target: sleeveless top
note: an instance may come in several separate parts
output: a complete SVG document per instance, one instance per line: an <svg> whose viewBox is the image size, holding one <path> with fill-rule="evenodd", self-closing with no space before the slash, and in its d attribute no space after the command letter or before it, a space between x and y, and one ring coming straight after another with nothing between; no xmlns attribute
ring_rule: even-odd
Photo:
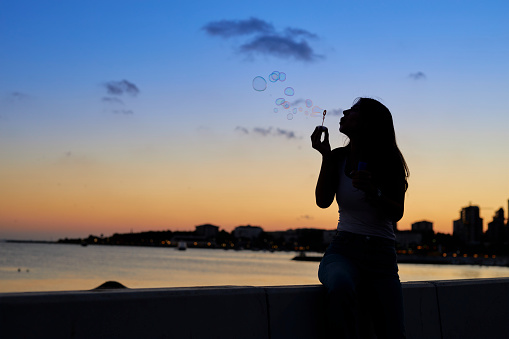
<svg viewBox="0 0 509 339"><path fill-rule="evenodd" d="M368 202L365 192L361 190L354 188L352 184L352 179L345 175L346 157L344 157L339 167L340 171L340 176L339 183L336 194L336 199L339 209L339 219L337 229L339 231L346 231L352 233L369 236L376 236L395 240L395 236L393 228L393 222Z"/></svg>

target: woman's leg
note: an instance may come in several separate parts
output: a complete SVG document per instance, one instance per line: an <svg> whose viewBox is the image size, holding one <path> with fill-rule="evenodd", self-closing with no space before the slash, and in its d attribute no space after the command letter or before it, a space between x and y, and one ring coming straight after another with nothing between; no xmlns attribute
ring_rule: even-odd
<svg viewBox="0 0 509 339"><path fill-rule="evenodd" d="M364 280L369 286L366 290L366 299L369 305L374 326L375 331L378 339L400 339L405 338L403 302L402 289L398 274L397 258L395 249L393 245L375 244L370 244L366 251L366 260L363 273Z"/></svg>
<svg viewBox="0 0 509 339"><path fill-rule="evenodd" d="M376 334L378 339L405 339L404 317L403 302L401 283L396 275L392 277L384 277L379 279L375 279L371 285L369 296L371 309L372 318Z"/></svg>
<svg viewBox="0 0 509 339"><path fill-rule="evenodd" d="M359 271L349 259L340 254L326 254L320 264L318 275L320 280L327 290L328 294L328 301L329 331L332 338L357 338L357 310L358 306L357 297L357 288L359 281Z"/></svg>

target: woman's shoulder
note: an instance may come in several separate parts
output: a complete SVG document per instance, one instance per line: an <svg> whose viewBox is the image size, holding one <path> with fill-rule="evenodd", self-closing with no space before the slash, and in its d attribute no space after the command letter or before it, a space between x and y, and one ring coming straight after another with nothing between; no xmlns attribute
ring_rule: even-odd
<svg viewBox="0 0 509 339"><path fill-rule="evenodd" d="M337 157L344 157L347 153L348 147L340 147L336 148L331 151L334 156Z"/></svg>
<svg viewBox="0 0 509 339"><path fill-rule="evenodd" d="M331 164L338 165L346 158L346 148L344 147L340 147L332 150L326 157Z"/></svg>

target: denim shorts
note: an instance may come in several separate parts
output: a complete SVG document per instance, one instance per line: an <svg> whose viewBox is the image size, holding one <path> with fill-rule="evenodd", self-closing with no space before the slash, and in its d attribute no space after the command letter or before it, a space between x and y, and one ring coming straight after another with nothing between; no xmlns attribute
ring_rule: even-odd
<svg viewBox="0 0 509 339"><path fill-rule="evenodd" d="M372 279L387 277L398 277L397 255L395 248L395 241L387 238L372 236L361 235L343 231L338 231L336 235L327 249L322 260L324 264L330 260L334 260L330 256L335 254L340 255L349 260L357 267L362 275Z"/></svg>

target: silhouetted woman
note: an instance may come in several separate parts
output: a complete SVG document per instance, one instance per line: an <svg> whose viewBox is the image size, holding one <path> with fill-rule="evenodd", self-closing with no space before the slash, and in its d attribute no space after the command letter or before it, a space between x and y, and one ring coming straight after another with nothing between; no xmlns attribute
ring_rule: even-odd
<svg viewBox="0 0 509 339"><path fill-rule="evenodd" d="M318 273L321 283L327 288L329 305L328 309L332 334L338 338L358 338L357 309L360 299L363 306L369 308L377 337L394 339L405 338L401 284L399 280L395 244L394 224L403 217L405 193L407 186L408 169L403 156L396 144L392 115L386 107L376 100L369 98L361 98L356 100L351 108L344 111L340 123L339 131L349 137L348 146L330 150L328 129L318 125L311 137L312 147L322 153L322 163L315 193L317 206L325 209L331 205L335 196L339 207L339 219L336 235L322 258Z"/></svg>

